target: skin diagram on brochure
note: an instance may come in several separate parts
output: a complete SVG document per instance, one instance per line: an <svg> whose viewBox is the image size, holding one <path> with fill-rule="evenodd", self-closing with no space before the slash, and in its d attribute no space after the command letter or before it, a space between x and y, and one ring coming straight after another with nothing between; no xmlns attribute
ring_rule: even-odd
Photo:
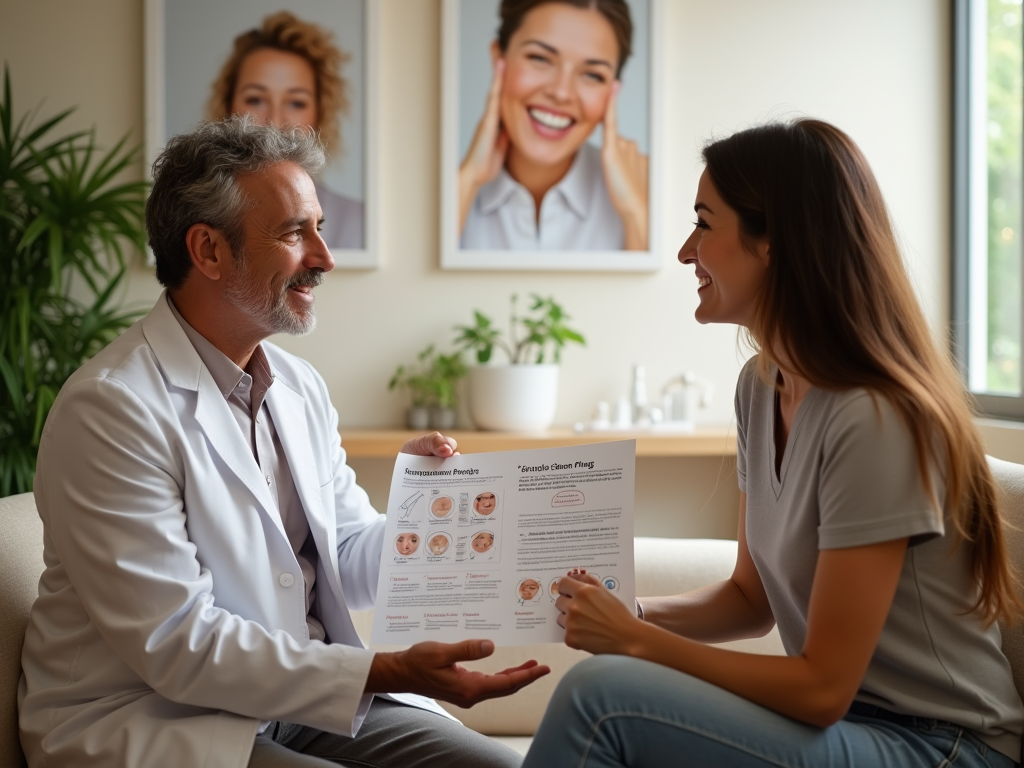
<svg viewBox="0 0 1024 768"><path fill-rule="evenodd" d="M425 640L452 642L472 637L490 639L500 646L562 641L564 632L557 623L558 580L574 567L584 568L627 605L634 605L633 524L635 441L620 441L562 448L460 455L445 459L398 454L389 499L372 638L375 644L409 644Z"/></svg>

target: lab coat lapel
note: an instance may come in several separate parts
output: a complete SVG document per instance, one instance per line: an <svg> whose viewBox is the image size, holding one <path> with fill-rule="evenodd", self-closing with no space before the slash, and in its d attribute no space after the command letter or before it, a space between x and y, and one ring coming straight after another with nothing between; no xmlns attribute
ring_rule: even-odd
<svg viewBox="0 0 1024 768"><path fill-rule="evenodd" d="M333 525L328 525L320 496L320 486L307 423L304 398L280 376L275 376L274 385L268 390L266 402L292 474L295 487L317 546L320 559L331 579L333 589L343 599L340 576L338 569L336 531Z"/></svg>
<svg viewBox="0 0 1024 768"><path fill-rule="evenodd" d="M229 468L257 498L263 511L271 520L283 536L287 537L277 504L272 498L264 476L254 458L251 447L246 441L227 403L208 370L204 366L201 372L197 395L196 418L213 448Z"/></svg>
<svg viewBox="0 0 1024 768"><path fill-rule="evenodd" d="M176 387L195 392L196 402L195 416L211 446L229 468L256 498L262 511L280 531L282 536L286 536L277 505L272 499L264 478L221 392L168 305L165 291L157 301L149 315L143 319L143 332L169 383Z"/></svg>

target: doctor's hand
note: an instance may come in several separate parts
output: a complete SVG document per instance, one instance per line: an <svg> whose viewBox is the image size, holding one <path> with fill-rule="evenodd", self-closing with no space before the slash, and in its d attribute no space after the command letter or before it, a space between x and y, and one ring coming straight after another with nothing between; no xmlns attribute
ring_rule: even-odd
<svg viewBox="0 0 1024 768"><path fill-rule="evenodd" d="M558 581L559 596L554 604L560 612L557 623L565 629L565 642L567 646L596 654L611 654L632 655L638 632L644 628L643 623L593 576L582 573L571 573Z"/></svg>
<svg viewBox="0 0 1024 768"><path fill-rule="evenodd" d="M410 692L446 701L467 708L484 700L512 694L550 672L550 668L533 660L494 674L487 674L466 669L459 662L484 658L493 654L494 644L488 640L468 640L458 643L421 642L404 651L392 653L377 653L374 657L365 689L366 693L393 693Z"/></svg>
<svg viewBox="0 0 1024 768"><path fill-rule="evenodd" d="M603 141L601 152L603 174L607 190L612 203L622 221L624 229L624 250L647 251L649 246L648 203L648 157L640 153L636 142L620 136L617 129L617 100L621 87L621 81L615 81L606 109L603 124Z"/></svg>
<svg viewBox="0 0 1024 768"><path fill-rule="evenodd" d="M505 65L504 59L499 58L495 61L493 74L483 115L478 124L472 141L459 169L459 235L463 232L470 208L481 187L496 178L503 167L509 146L509 137L501 125L500 112L500 103Z"/></svg>
<svg viewBox="0 0 1024 768"><path fill-rule="evenodd" d="M459 454L456 439L444 436L439 432L434 432L413 439L406 442L401 449L401 453L424 456L434 456L442 458L447 458Z"/></svg>

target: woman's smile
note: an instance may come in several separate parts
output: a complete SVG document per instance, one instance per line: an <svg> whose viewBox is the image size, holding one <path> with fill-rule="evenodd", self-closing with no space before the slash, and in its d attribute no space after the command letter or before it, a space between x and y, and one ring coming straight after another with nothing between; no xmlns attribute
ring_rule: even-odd
<svg viewBox="0 0 1024 768"><path fill-rule="evenodd" d="M526 109L533 123L533 127L539 135L545 138L562 139L577 121L572 117L543 107L531 106Z"/></svg>

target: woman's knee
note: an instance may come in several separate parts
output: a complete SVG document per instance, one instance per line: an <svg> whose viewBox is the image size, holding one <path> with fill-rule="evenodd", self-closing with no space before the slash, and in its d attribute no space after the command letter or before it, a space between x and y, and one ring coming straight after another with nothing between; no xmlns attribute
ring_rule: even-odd
<svg viewBox="0 0 1024 768"><path fill-rule="evenodd" d="M644 697L649 688L651 680L670 671L659 665L629 657L613 655L599 655L583 660L570 669L561 680L552 698L552 704L557 701L560 707L570 707L597 708L605 711L612 706L627 706L631 700Z"/></svg>

